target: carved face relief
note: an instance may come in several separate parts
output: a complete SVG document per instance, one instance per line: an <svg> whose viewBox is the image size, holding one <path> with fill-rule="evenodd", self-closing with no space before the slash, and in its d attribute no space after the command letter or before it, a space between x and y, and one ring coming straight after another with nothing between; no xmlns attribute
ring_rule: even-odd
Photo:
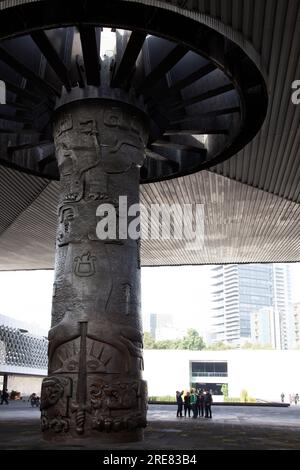
<svg viewBox="0 0 300 470"><path fill-rule="evenodd" d="M57 404L59 400L64 394L64 386L58 378L49 378L44 380L42 385L41 400L41 410L46 409L51 407Z"/></svg>
<svg viewBox="0 0 300 470"><path fill-rule="evenodd" d="M66 205L66 204L59 207L59 221L58 242L58 246L62 246L70 243L71 239L71 230L72 222L78 214L77 206L71 205Z"/></svg>

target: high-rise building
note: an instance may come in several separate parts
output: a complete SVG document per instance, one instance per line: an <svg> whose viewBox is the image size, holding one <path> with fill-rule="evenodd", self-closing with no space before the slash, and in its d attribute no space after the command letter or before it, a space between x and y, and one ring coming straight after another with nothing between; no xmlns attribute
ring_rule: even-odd
<svg viewBox="0 0 300 470"><path fill-rule="evenodd" d="M300 302L296 303L294 303L292 307L292 318L291 323L292 325L290 339L291 347L294 349L300 349Z"/></svg>
<svg viewBox="0 0 300 470"><path fill-rule="evenodd" d="M174 316L169 314L158 314L150 313L150 331L151 335L155 341L170 339L175 339L183 337L187 330L179 327L176 323Z"/></svg>
<svg viewBox="0 0 300 470"><path fill-rule="evenodd" d="M274 349L282 349L281 339L280 322L279 312L273 307L264 307L259 310L251 313L251 342L256 343L260 345L268 346Z"/></svg>
<svg viewBox="0 0 300 470"><path fill-rule="evenodd" d="M223 341L239 345L244 342L251 339L251 314L266 307L272 307L278 316L280 325L280 341L282 349L288 349L290 342L290 327L291 295L289 265L283 264L249 264L236 265L219 265L212 268L212 342Z"/></svg>

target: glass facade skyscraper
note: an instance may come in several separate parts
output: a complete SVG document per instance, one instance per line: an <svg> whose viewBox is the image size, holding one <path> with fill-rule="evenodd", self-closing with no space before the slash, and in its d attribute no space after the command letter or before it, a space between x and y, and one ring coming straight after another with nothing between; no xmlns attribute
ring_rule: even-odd
<svg viewBox="0 0 300 470"><path fill-rule="evenodd" d="M284 264L249 264L239 265L213 266L212 271L212 342L222 341L238 344L251 338L251 314L265 307L272 307L277 311L280 319L281 347L286 350L289 345L289 333L288 329L291 303L291 295L289 266Z"/></svg>

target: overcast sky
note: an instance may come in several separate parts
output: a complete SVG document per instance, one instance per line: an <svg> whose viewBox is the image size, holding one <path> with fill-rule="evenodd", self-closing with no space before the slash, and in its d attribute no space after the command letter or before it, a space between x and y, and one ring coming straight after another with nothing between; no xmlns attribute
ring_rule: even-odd
<svg viewBox="0 0 300 470"><path fill-rule="evenodd" d="M179 322L183 322L186 327L194 327L201 332L207 326L209 310L210 267L206 266L189 266L187 267L172 267L142 268L142 298L143 314L157 313L162 314L173 314ZM49 329L50 323L53 278L53 271L20 271L18 272L0 272L0 314L8 316L35 324L43 328ZM300 291L299 287L300 275L300 263L291 265L293 294L293 301L300 301Z"/></svg>

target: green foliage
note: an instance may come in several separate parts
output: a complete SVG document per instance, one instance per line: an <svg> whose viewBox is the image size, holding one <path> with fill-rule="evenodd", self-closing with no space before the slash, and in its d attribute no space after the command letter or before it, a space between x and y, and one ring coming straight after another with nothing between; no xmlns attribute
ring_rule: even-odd
<svg viewBox="0 0 300 470"><path fill-rule="evenodd" d="M152 336L149 332L145 332L144 335L144 341L143 339L144 344L144 348L147 349L153 349L154 347L155 342Z"/></svg>
<svg viewBox="0 0 300 470"><path fill-rule="evenodd" d="M235 346L232 346L222 341L218 341L218 342L212 344L206 347L207 350L224 350L235 349Z"/></svg>
<svg viewBox="0 0 300 470"><path fill-rule="evenodd" d="M189 329L186 335L181 339L167 340L163 340L155 341L149 332L144 332L144 349L180 349L197 350L201 350L205 348L205 344L202 338L199 334L196 329Z"/></svg>
<svg viewBox="0 0 300 470"><path fill-rule="evenodd" d="M242 389L240 393L240 401L242 402L246 402L250 401L247 399L249 398L248 395L248 391L246 389Z"/></svg>
<svg viewBox="0 0 300 470"><path fill-rule="evenodd" d="M224 402L233 403L239 403L243 402L240 397L224 397ZM248 396L247 402L252 403L256 403L256 399Z"/></svg>
<svg viewBox="0 0 300 470"><path fill-rule="evenodd" d="M224 398L227 397L228 397L228 384L224 384L226 383L222 384L221 389L222 395L223 393Z"/></svg>
<svg viewBox="0 0 300 470"><path fill-rule="evenodd" d="M181 349L196 350L201 350L205 348L205 344L202 337L199 334L197 330L191 328L187 330L187 334L185 335L181 341Z"/></svg>
<svg viewBox="0 0 300 470"><path fill-rule="evenodd" d="M172 340L160 340L155 342L154 349L179 349L178 346L180 341L179 339L176 339Z"/></svg>

